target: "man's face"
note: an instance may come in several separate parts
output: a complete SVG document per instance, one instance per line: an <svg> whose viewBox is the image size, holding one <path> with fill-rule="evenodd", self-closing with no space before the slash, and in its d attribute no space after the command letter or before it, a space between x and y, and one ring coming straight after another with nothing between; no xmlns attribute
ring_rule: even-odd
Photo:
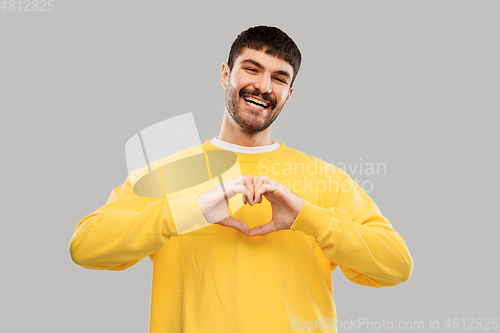
<svg viewBox="0 0 500 333"><path fill-rule="evenodd" d="M264 131L272 124L286 104L294 88L290 86L293 73L293 68L288 62L261 51L245 48L235 62L230 75L228 64L223 64L222 75L222 84L226 91L226 109L232 118L241 129L249 133L254 133Z"/></svg>

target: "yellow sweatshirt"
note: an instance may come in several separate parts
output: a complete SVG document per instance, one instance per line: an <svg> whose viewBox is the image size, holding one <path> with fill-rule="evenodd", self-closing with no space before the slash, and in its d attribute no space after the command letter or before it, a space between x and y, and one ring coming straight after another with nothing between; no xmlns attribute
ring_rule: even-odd
<svg viewBox="0 0 500 333"><path fill-rule="evenodd" d="M335 332L336 310L332 295L331 273L338 265L348 280L358 284L373 287L391 286L408 280L412 272L413 262L405 243L368 195L342 170L330 164L281 144L279 148L271 152L252 154L236 154L237 173L209 167L214 158L228 159L226 152L207 141L201 145L154 162L146 168L131 173L124 184L113 190L106 204L80 221L70 242L72 261L88 269L125 270L148 255L153 263L153 274L150 315L150 333L179 332ZM196 196L215 186L220 173L223 179L234 178L238 172L255 176L263 174L286 186L306 202L290 229L249 238L235 229L214 224L207 225L199 208ZM239 194L230 200L232 215L246 223L250 228L270 222L272 216L270 203L266 199L256 206L244 205ZM171 176L173 162L186 160L199 156L210 180L201 184L179 185L178 181L193 176L194 170L185 164L178 168L178 174ZM156 177L149 177L146 186L143 181L148 173ZM198 183L205 181L201 174Z"/></svg>

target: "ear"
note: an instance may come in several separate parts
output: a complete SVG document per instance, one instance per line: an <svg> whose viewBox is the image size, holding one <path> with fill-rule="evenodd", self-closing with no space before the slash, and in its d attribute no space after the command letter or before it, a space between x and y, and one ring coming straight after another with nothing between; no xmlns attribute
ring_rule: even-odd
<svg viewBox="0 0 500 333"><path fill-rule="evenodd" d="M224 89L228 88L227 87L227 83L230 72L230 71L229 67L227 63L223 63L222 65L221 78L221 83Z"/></svg>
<svg viewBox="0 0 500 333"><path fill-rule="evenodd" d="M289 91L288 95L283 106L283 107L286 106L286 105L288 101L291 96L294 89L294 86L292 86Z"/></svg>

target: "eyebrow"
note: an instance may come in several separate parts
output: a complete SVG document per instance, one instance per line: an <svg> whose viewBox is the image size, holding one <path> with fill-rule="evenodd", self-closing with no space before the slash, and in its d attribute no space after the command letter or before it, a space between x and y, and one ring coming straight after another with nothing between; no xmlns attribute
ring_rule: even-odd
<svg viewBox="0 0 500 333"><path fill-rule="evenodd" d="M265 69L264 68L261 64L254 60L250 59L246 59L241 62L241 64L248 63L250 63L261 69ZM282 70L279 70L274 72L274 73L286 76L289 80L291 77L291 76L289 72Z"/></svg>

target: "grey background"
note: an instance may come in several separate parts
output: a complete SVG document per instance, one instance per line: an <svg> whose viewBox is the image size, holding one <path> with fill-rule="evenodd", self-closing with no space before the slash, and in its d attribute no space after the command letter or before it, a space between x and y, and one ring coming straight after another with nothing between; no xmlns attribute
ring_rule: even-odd
<svg viewBox="0 0 500 333"><path fill-rule="evenodd" d="M429 321L440 317L442 329L446 318L498 318L498 198L498 123L500 76L500 32L499 1L360 1L296 3L259 1L239 2L226 1L171 3L155 1L55 1L54 12L0 12L0 92L2 163L2 278L0 331L11 332L146 332L148 327L152 264L148 258L124 272L86 270L72 263L68 249L70 238L79 220L105 203L112 189L122 184L127 175L124 151L125 142L137 132L166 118L193 111L202 141L215 137L219 132L224 103L224 91L220 84L220 69L237 34L248 27L262 24L279 26L296 41L304 57L291 100L273 126L273 139L332 163L386 163L387 173L373 176L349 172L361 182L372 181L373 189L369 194L407 242L416 266L410 280L400 286L378 289L360 286L347 281L340 271L333 272L334 296L340 322L352 319Z"/></svg>

